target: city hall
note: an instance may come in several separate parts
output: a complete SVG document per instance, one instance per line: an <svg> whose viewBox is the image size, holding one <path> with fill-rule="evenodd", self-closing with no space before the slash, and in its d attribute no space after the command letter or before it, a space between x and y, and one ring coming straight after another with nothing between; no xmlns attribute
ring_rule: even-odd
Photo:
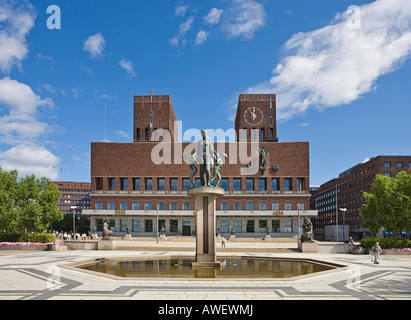
<svg viewBox="0 0 411 320"><path fill-rule="evenodd" d="M187 196L187 189L201 185L195 162L195 143L181 141L176 114L169 95L134 95L134 110L133 141L126 143L91 142L91 184L90 193L91 209L83 210L83 215L90 217L90 228L101 234L104 219L109 218L113 236L151 237L161 232L166 236L195 236L195 200ZM277 137L276 114L276 94L239 94L235 123L235 140L228 142L209 137L217 156L211 174L217 176L216 168L218 163L218 177L212 181L224 190L224 196L216 200L216 235L246 237L296 238L301 229L304 218L317 216L317 210L310 210L309 173L309 142L279 142Z"/></svg>

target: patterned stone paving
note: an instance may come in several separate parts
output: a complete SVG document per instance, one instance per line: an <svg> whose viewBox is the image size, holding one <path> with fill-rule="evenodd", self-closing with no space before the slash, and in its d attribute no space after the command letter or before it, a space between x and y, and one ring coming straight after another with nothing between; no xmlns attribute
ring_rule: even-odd
<svg viewBox="0 0 411 320"><path fill-rule="evenodd" d="M305 258L340 264L346 266L339 271L320 273L307 277L284 280L237 280L215 279L210 280L142 279L115 279L66 268L67 264L104 257L109 258L154 255L192 255L192 253L176 252L92 251L30 252L4 251L0 253L0 300L117 300L285 300L388 300L411 299L411 256L382 256L379 266L371 263L370 256L361 255L335 254L269 253L263 255L269 257ZM248 253L242 255L254 255Z"/></svg>

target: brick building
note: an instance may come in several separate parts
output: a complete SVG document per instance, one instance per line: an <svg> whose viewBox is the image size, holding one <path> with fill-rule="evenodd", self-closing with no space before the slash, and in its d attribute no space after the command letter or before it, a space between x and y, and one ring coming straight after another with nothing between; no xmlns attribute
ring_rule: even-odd
<svg viewBox="0 0 411 320"><path fill-rule="evenodd" d="M64 214L71 213L82 214L83 209L91 209L90 196L90 190L91 184L84 182L62 182L52 181L59 189L61 196L57 205L58 209Z"/></svg>
<svg viewBox="0 0 411 320"><path fill-rule="evenodd" d="M111 228L116 236L124 235L128 228L133 236L152 236L156 234L156 225L159 230L164 226L167 235L191 235L195 233L195 200L187 196L186 191L190 186L189 176L191 172L189 165L184 161L185 155L194 153L196 143L178 142L178 130L175 113L169 96L134 96L134 112L133 143L91 143L91 210L82 211L85 215L90 216L91 226L101 232L103 218L109 217L112 222ZM278 142L276 130L276 112L275 95L267 94L242 95L239 98L235 124L236 140L232 142L214 142L214 148L220 155L226 153L228 158L220 171L221 177L221 186L225 191L225 196L217 200L217 233L227 236L233 227L237 236L251 237L264 236L268 232L274 237L296 237L298 230L298 216L300 216L300 230L304 216L312 217L317 215L317 210L310 210L309 175L309 142ZM261 147L268 152L264 158L260 152ZM199 171L195 176L197 185L199 182Z"/></svg>
<svg viewBox="0 0 411 320"><path fill-rule="evenodd" d="M381 174L392 177L396 176L401 171L408 171L411 166L411 156L377 156L346 170L338 175L340 176L322 184L313 196L314 200L314 209L318 210L318 216L313 219L314 235L316 239L323 240L336 240L336 229L334 226L339 225L339 241L343 241L342 230L347 234L344 240L348 240L348 236L352 236L356 240L360 240L370 232L362 226L362 222L359 210L365 202L362 192L371 192L371 186L374 181L376 174ZM327 234L326 230L331 228L329 226L333 226L333 234ZM342 208L347 209L346 211L339 210ZM338 218L338 223L336 219L336 213Z"/></svg>

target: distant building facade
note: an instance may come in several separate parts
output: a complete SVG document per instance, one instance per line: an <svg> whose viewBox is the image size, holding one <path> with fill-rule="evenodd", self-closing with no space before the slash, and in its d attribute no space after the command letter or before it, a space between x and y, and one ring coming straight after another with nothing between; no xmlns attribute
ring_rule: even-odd
<svg viewBox="0 0 411 320"><path fill-rule="evenodd" d="M78 214L82 214L83 210L91 208L90 193L91 184L88 182L62 182L52 181L59 189L61 196L57 204L58 210L64 214L72 213Z"/></svg>
<svg viewBox="0 0 411 320"><path fill-rule="evenodd" d="M381 156L375 157L346 170L340 174L338 178L333 179L321 185L317 190L313 190L313 198L312 209L318 210L318 216L313 219L314 238L321 240L336 240L337 229L333 226L339 226L339 241L343 240L342 232L343 234L344 230L347 235L344 239L346 241L348 236L352 236L355 240L359 240L369 234L369 230L363 227L359 210L365 202L362 192L371 192L371 187L377 174L385 175L390 177L394 177L401 171L408 171L411 167L411 156ZM332 225L334 234L331 234L327 231Z"/></svg>
<svg viewBox="0 0 411 320"><path fill-rule="evenodd" d="M189 176L192 171L188 164L184 162L185 154L192 154L195 150L195 144L178 142L178 131L175 113L169 95L157 96L134 96L134 110L133 143L91 143L91 210L83 210L83 214L90 217L91 228L97 228L98 232L102 231L104 217L109 217L112 223L111 228L115 236L122 236L128 231L134 236L154 236L158 230L165 228L166 236L178 235L189 236L195 234L195 200L187 196L187 191L190 186ZM309 142L278 142L276 127L276 98L274 94L240 94L235 122L236 142L214 142L214 149L221 155L226 152L228 158L220 170L221 178L221 186L225 191L225 196L216 201L217 225L216 234L227 235L233 230L236 236L251 237L264 237L268 232L273 237L296 237L299 225L301 230L304 217L315 217L317 213L316 209L310 210L309 175ZM200 183L199 170L195 175L196 185ZM162 156L162 162L152 158L155 154ZM247 159L241 158L244 153Z"/></svg>

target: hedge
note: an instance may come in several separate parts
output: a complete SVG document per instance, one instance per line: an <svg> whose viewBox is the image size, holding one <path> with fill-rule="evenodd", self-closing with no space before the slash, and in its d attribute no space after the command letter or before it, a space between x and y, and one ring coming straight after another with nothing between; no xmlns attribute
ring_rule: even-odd
<svg viewBox="0 0 411 320"><path fill-rule="evenodd" d="M379 244L382 249L397 248L411 248L411 241L406 239L381 238L369 238L365 239L361 239L361 246L364 247L372 248L374 246L375 242L379 242Z"/></svg>
<svg viewBox="0 0 411 320"><path fill-rule="evenodd" d="M0 242L23 242L44 243L52 243L56 241L56 238L54 234L37 234L29 233L31 234L15 233L0 233Z"/></svg>

